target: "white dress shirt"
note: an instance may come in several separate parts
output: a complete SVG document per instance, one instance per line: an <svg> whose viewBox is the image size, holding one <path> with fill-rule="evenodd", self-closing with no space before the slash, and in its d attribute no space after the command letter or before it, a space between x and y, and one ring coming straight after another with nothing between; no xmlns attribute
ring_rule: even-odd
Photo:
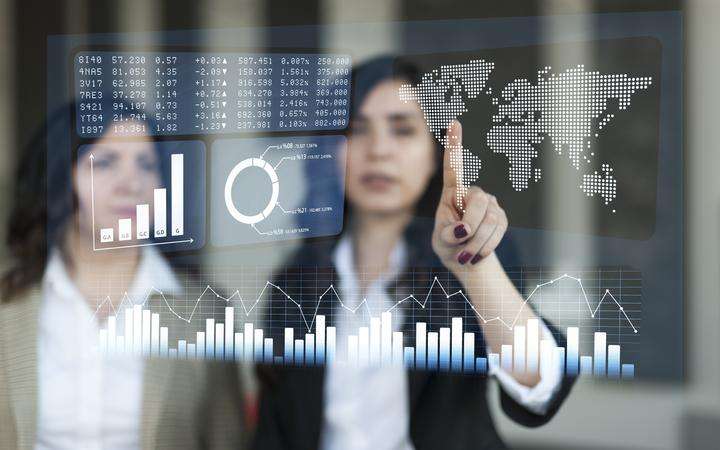
<svg viewBox="0 0 720 450"><path fill-rule="evenodd" d="M408 380L404 368L400 366L379 368L371 367L360 368L337 364L327 366L324 390L325 399L320 447L324 450L413 450L409 433L409 413ZM405 243L401 242L393 249L390 259L391 270L370 284L363 297L360 293L360 286L354 266L353 250L350 237L345 237L338 244L333 257L335 266L340 278L339 294L347 307L354 308L365 298L372 316L377 316L395 304L386 291L386 283L394 278L403 266L406 259ZM489 374L497 379L506 393L530 411L539 414L545 413L553 397L560 387L562 380L562 369L546 361L541 364L540 371L541 381L532 388L520 384L509 374L496 364L489 364ZM347 342L347 335L357 331L358 324L350 315L340 313L338 317L337 330L338 360L342 360L343 342ZM542 324L543 339L554 339L551 332ZM398 327L402 322L395 312L394 327Z"/></svg>
<svg viewBox="0 0 720 450"><path fill-rule="evenodd" d="M39 410L36 450L57 449L140 449L140 422L142 410L143 362L139 357L118 356L111 358L101 356L98 348L99 324L91 308L69 276L59 251L53 251L50 257L43 280L43 297L40 309L38 342L39 392L38 404ZM169 290L180 286L167 261L153 248L147 247L142 252L139 266L128 294L135 301L143 301L149 286ZM110 293L116 306L123 293ZM123 314L118 314L118 326L122 328Z"/></svg>

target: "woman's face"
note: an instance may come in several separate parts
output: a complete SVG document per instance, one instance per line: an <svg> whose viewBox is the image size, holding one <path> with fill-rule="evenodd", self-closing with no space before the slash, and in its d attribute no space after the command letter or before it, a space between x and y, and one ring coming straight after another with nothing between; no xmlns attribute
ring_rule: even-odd
<svg viewBox="0 0 720 450"><path fill-rule="evenodd" d="M411 211L424 192L435 170L435 146L419 105L415 102L403 102L399 97L398 92L403 80L389 80L379 84L368 94L352 122L347 155L347 195L352 207L360 213L389 214Z"/></svg>
<svg viewBox="0 0 720 450"><path fill-rule="evenodd" d="M94 216L95 234L102 228L118 228L118 219L131 218L134 226L136 222L136 206L140 204L152 205L154 189L161 186L160 166L154 142L144 141L116 141L111 133L100 138L90 150L79 158L75 175L75 189L78 199L79 221L81 230L91 232L93 225L92 219L93 201L94 196ZM91 155L92 157L92 181L91 178Z"/></svg>

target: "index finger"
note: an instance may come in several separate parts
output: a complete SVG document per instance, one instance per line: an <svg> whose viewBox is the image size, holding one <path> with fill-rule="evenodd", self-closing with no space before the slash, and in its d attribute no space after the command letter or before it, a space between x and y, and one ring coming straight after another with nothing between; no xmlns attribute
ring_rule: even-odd
<svg viewBox="0 0 720 450"><path fill-rule="evenodd" d="M462 127L459 121L453 120L447 130L446 135L445 146L443 160L443 184L444 188L457 188L461 183L463 165L462 152Z"/></svg>

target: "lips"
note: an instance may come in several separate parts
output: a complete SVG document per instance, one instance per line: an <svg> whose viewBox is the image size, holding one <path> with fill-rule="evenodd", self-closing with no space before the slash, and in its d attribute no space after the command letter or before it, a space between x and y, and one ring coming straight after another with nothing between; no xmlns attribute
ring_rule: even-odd
<svg viewBox="0 0 720 450"><path fill-rule="evenodd" d="M361 183L366 187L373 190L382 190L392 187L396 182L396 178L383 174L375 173L373 174L366 174L361 177Z"/></svg>

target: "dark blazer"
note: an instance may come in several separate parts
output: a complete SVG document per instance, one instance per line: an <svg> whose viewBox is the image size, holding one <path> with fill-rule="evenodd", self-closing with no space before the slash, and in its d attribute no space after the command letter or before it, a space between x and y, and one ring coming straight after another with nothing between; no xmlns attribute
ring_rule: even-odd
<svg viewBox="0 0 720 450"><path fill-rule="evenodd" d="M407 373L409 389L410 436L416 450L496 449L505 447L493 424L486 398L488 377L414 370ZM298 450L319 448L324 399L324 367L306 368L274 366L259 366L258 371L261 382L259 420L253 447L259 450L291 449ZM338 307L336 300L327 296L318 304L317 293L338 279L338 275L333 268L332 254L336 241L306 244L297 254L292 265L287 266L278 281L295 299L299 298L302 309L309 321L315 311L326 316L326 326L333 326L333 317ZM425 295L435 275L439 276L444 287L453 292L459 289L459 282L445 271L429 245L430 230L428 224L414 223L406 233L409 271L400 274L389 290L391 298L401 299L412 293ZM414 336L414 322L425 321L429 332L450 324L438 321L439 316L446 322L449 308L463 308L462 299L448 301L437 289L424 309L409 301L401 303L405 321L403 328L405 337ZM274 342L282 343L282 327L294 326L296 338L307 331L300 311L281 294L271 294L268 313L269 325L266 329L274 330ZM506 414L516 422L531 427L540 426L552 418L569 392L575 379L565 378L546 415L536 415L517 403L501 389L501 404ZM464 323L465 332L476 332L476 350L485 348L479 323ZM502 261L513 249L505 243L497 252ZM561 346L565 345L564 339L551 324L546 322ZM307 280L312 280L311 286L307 286Z"/></svg>

